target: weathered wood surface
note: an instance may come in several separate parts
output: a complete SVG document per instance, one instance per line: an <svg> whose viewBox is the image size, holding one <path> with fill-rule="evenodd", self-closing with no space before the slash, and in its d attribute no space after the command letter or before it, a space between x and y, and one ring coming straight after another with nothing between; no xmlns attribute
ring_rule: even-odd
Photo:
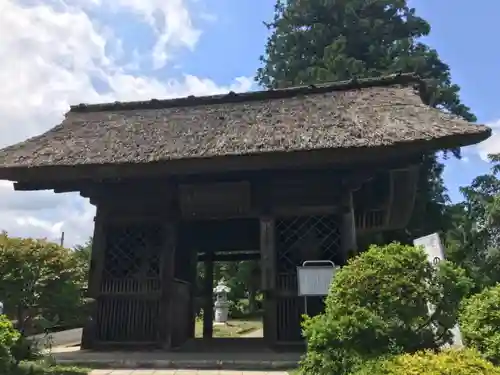
<svg viewBox="0 0 500 375"><path fill-rule="evenodd" d="M263 216L260 221L260 240L261 262L261 283L264 294L264 339L270 344L274 344L277 339L277 330L276 297L274 293L276 286L276 255L275 222L274 218L267 216Z"/></svg>
<svg viewBox="0 0 500 375"><path fill-rule="evenodd" d="M174 289L176 286L174 282L175 270L175 260L178 237L178 226L176 221L170 221L164 225L164 240L165 242L161 256L161 291L159 311L159 319L158 326L160 335L159 339L164 349L171 349L172 345L173 327L177 323L174 317L174 303L173 299L175 295Z"/></svg>
<svg viewBox="0 0 500 375"><path fill-rule="evenodd" d="M365 231L381 230L405 224L413 207L418 168L397 170L360 168L351 170L280 171L275 173L260 172L211 178L198 176L177 180L145 179L140 182L125 181L95 186L86 190L98 207L88 295L96 299L95 314L86 332L89 343L104 342L154 343L168 349L194 334L195 260L205 262L205 275L213 275L213 261L233 261L261 258L262 287L265 294L265 337L269 344L300 341L300 315L303 311L303 300L297 297L296 267L305 260L330 259L340 265L346 261L348 252L356 248L357 235ZM212 338L213 305L212 300L213 279L207 276L203 286L204 304L204 338ZM188 292L176 291L174 277L189 284ZM173 307L172 300L177 292L183 306ZM315 309L321 311L321 300Z"/></svg>
<svg viewBox="0 0 500 375"><path fill-rule="evenodd" d="M64 166L31 169L28 176L25 169L21 174L12 169L9 177L5 175L6 179L18 181L13 187L17 190L34 190L57 189L61 192L76 191L81 191L83 185L95 182L122 179L157 179L167 177L202 175L214 175L224 173L257 173L264 170L272 173L277 170L294 172L298 169L347 169L358 169L363 166L372 165L371 169L384 165L389 166L394 165L409 164L409 160L413 161L421 159L422 151L422 145L405 145L394 147L340 150L309 150L304 152L252 155L229 156L220 158L205 158L186 160L172 160L168 166L164 163L109 165L102 165Z"/></svg>
<svg viewBox="0 0 500 375"><path fill-rule="evenodd" d="M203 287L204 291L203 316L203 339L212 339L213 335L213 323L214 313L213 309L214 305L212 296L214 285L213 275L214 269L214 264L212 256L208 256L204 262L204 278Z"/></svg>
<svg viewBox="0 0 500 375"><path fill-rule="evenodd" d="M177 348L183 345L190 337L190 330L191 319L189 319L190 313L191 284L181 280L175 279L173 283L172 298L173 301L171 318L172 332L171 344L172 348Z"/></svg>

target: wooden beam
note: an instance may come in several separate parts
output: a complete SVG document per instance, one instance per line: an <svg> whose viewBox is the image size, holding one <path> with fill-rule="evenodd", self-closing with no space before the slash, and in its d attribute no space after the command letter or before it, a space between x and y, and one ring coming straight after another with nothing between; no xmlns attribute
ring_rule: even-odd
<svg viewBox="0 0 500 375"><path fill-rule="evenodd" d="M22 181L14 183L14 190L19 191L47 190L54 190L55 193L59 193L74 192L79 191L82 185L80 184L87 184L87 181L83 182L71 183L43 182L27 182Z"/></svg>
<svg viewBox="0 0 500 375"><path fill-rule="evenodd" d="M211 256L204 253L198 255L198 261L204 261L210 257L212 257L213 262L229 262L236 261L255 260L260 259L260 252L254 252L252 253L239 253L231 254L233 253L221 254L215 254Z"/></svg>
<svg viewBox="0 0 500 375"><path fill-rule="evenodd" d="M0 179L4 179L16 181L24 180L35 181L40 185L44 183L50 185L58 181L91 180L102 180L120 178L138 178L225 172L232 171L255 171L279 169L292 170L303 168L334 167L338 168L352 166L359 163L363 164L382 163L392 160L396 160L413 155L420 155L424 152L429 151L433 142L424 141L392 146L344 149L311 150L305 151L270 153L266 153L250 155L228 155L209 158L183 159L152 163L104 164L32 167L33 168L20 167L0 169ZM443 145L439 145L438 149L443 149Z"/></svg>
<svg viewBox="0 0 500 375"><path fill-rule="evenodd" d="M339 211L339 207L331 205L316 205L312 206L295 206L273 207L270 213L275 217L286 217L307 216L324 215L328 215L336 213Z"/></svg>
<svg viewBox="0 0 500 375"><path fill-rule="evenodd" d="M305 160L318 158L318 163L299 163L300 159L299 155L291 156L293 163L264 163L265 158L262 159L263 166L256 168L248 168L245 164L250 162L241 161L241 167L237 168L240 164L236 163L234 168L227 169L223 168L225 161L221 160L220 168L209 169L191 173L187 170L170 169L166 164L159 165L141 164L115 167L109 175L99 173L100 168L106 168L106 166L93 165L72 167L43 167L30 169L29 173L22 168L11 170L12 176L2 177L16 182L14 188L21 191L42 190L49 190L54 189L60 192L81 191L89 187L110 188L116 193L119 186L132 184L136 189L149 185L160 187L165 185L166 179L174 177L180 183L184 184L203 183L234 182L251 179L259 184L264 179L289 178L304 173L311 178L324 176L325 170L334 170L340 173L355 169L361 171L372 172L377 169L382 170L405 167L410 164L419 164L422 158L421 153L407 153L403 156L397 155L393 157L389 153L386 157L360 158L352 158L341 163L335 162L329 162L327 157L322 162L319 157L304 155ZM267 157L272 160L279 157L274 154ZM139 178L141 183L137 184Z"/></svg>
<svg viewBox="0 0 500 375"><path fill-rule="evenodd" d="M213 339L213 314L214 316L213 307L213 273L214 269L212 256L211 258L210 256L205 259L204 264L205 268L204 277L204 298L203 321L203 339Z"/></svg>

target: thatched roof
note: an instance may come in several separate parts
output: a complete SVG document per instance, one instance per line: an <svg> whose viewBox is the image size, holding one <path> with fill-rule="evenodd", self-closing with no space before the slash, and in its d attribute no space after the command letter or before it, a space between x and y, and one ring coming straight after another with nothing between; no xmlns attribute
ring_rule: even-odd
<svg viewBox="0 0 500 375"><path fill-rule="evenodd" d="M489 137L491 130L485 126L475 125L424 104L421 97L426 89L416 77L404 74L380 78L287 89L203 97L190 97L178 99L73 106L61 124L43 134L0 150L0 170L7 168L29 168L47 166L65 166L140 163L195 158L208 158L220 156L330 149L375 148L415 142L447 140L447 146L462 146L479 142Z"/></svg>

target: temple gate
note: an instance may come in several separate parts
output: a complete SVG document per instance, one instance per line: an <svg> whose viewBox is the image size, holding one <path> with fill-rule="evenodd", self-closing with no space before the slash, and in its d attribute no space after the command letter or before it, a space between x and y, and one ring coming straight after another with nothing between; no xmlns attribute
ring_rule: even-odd
<svg viewBox="0 0 500 375"><path fill-rule="evenodd" d="M96 206L88 295L94 301L84 333L83 348L113 346L152 346L168 350L185 348L194 341L195 304L200 298L204 313L203 341L213 343L213 276L205 277L201 291L196 288L196 264L203 261L205 275L213 275L214 261L260 259L261 286L264 293L264 342L269 347L303 344L300 329L303 302L298 295L296 267L306 260L330 260L341 267L351 254L364 250L363 238L371 234L405 227L410 219L418 190L420 166L425 155L438 150L473 144L490 137L491 129L473 124L428 106L425 82L412 75L394 75L385 77L279 90L140 102L73 106L61 124L42 135L0 150L0 178L15 181L15 190L52 189L56 192L78 192ZM313 314L322 312L323 302L320 297L310 300L308 311Z"/></svg>

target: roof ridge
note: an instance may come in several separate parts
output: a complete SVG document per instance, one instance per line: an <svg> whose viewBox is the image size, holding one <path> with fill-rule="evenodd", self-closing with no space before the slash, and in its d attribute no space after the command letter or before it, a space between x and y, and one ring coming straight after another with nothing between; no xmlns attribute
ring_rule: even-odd
<svg viewBox="0 0 500 375"><path fill-rule="evenodd" d="M96 104L83 104L75 105L70 107L70 112L96 112L130 110L145 109L157 109L229 103L288 98L303 95L318 94L336 91L341 91L381 86L388 86L400 84L407 84L415 83L422 87L424 83L420 76L413 73L398 73L384 76L359 79L355 77L349 80L341 81L329 82L317 84L275 89L237 93L232 91L226 94L203 96L195 96L191 95L186 97L167 99L162 100L156 99L144 101L119 102Z"/></svg>

